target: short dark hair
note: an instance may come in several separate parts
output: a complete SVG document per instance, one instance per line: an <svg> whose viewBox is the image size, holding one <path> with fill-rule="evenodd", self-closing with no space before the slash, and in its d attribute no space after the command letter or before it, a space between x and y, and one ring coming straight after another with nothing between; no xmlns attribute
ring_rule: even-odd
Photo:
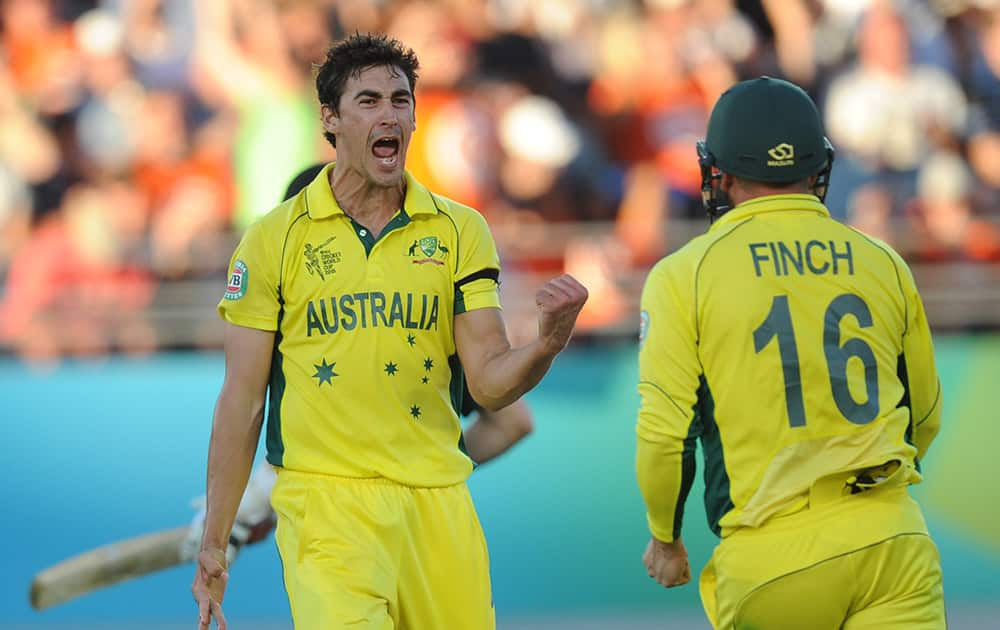
<svg viewBox="0 0 1000 630"><path fill-rule="evenodd" d="M325 61L319 66L316 77L317 94L320 104L330 107L335 113L339 113L339 102L349 77L358 75L365 70L377 66L397 67L404 73L408 81L411 92L414 91L418 75L419 63L415 53L397 40L381 33L356 33L332 45L327 53ZM335 135L324 131L324 137L336 148Z"/></svg>

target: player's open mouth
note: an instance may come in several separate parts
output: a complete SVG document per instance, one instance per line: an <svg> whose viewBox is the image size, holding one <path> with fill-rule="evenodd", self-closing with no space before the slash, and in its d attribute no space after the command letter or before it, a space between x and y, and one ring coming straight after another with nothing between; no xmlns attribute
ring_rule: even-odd
<svg viewBox="0 0 1000 630"><path fill-rule="evenodd" d="M388 167L395 166L398 160L400 141L397 137L382 137L375 142L372 147L372 152L379 161L384 165Z"/></svg>

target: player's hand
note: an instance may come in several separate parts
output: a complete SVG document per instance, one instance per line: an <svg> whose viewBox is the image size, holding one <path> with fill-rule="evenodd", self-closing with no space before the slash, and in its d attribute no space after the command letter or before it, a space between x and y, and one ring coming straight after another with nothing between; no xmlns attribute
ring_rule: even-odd
<svg viewBox="0 0 1000 630"><path fill-rule="evenodd" d="M686 550L682 542L679 538L673 542L667 543L652 537L643 555L643 562L647 569L648 575L662 585L669 588L686 584L690 581L690 567Z"/></svg>
<svg viewBox="0 0 1000 630"><path fill-rule="evenodd" d="M201 551L198 556L196 572L192 588L192 593L198 605L198 630L209 630L211 619L215 619L219 630L226 630L227 625L222 609L222 603L229 576L227 569L225 550L216 548L208 548Z"/></svg>
<svg viewBox="0 0 1000 630"><path fill-rule="evenodd" d="M572 276L565 274L547 282L536 294L536 305L538 309L538 322L539 338L545 348L554 354L562 350L570 340L575 322L589 295L587 289Z"/></svg>

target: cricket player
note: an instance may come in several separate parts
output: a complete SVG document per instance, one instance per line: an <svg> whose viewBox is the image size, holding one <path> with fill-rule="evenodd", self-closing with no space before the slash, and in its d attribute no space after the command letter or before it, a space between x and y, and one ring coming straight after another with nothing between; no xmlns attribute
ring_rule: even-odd
<svg viewBox="0 0 1000 630"><path fill-rule="evenodd" d="M463 431L462 440L469 458L477 465L487 463L507 451L533 431L534 424L531 410L522 398L509 406L497 411L484 410L472 397L464 380L460 415L473 420ZM265 461L253 470L238 507L226 548L227 564L231 565L243 546L263 541L273 529L278 520L269 500L277 475L275 468ZM193 502L199 508L191 522L187 536L181 544L181 556L186 561L195 561L200 550L205 521L204 496ZM318 176L325 164L315 164L293 176L283 196L284 202L294 197Z"/></svg>
<svg viewBox="0 0 1000 630"><path fill-rule="evenodd" d="M412 51L387 36L358 33L332 46L316 77L324 134L337 150L337 162L327 165L304 190L251 225L232 257L229 281L218 309L226 322L226 373L215 411L209 452L205 530L192 590L199 609L199 629L206 630L212 618L225 629L221 604L227 579L225 548L247 482L267 403L266 460L279 471L270 499L278 518L276 534L294 625L301 630L359 629L494 629L487 548L465 481L474 466L464 447L458 415L464 373L473 399L490 411L509 406L538 383L570 338L588 291L567 274L547 282L537 293L538 335L528 344L513 349L507 337L498 296L499 259L485 220L477 211L430 192L403 169L414 122L414 91L419 63Z"/></svg>
<svg viewBox="0 0 1000 630"><path fill-rule="evenodd" d="M940 427L941 393L927 320L910 269L892 248L832 219L823 202L834 156L813 101L799 86L763 76L737 84L721 96L711 115L705 141L698 143L705 206L712 220L709 230L657 264L647 278L641 299L640 406L637 425L637 473L652 537L643 558L649 575L667 588L688 583L691 571L681 538L683 509L696 470L695 449L700 440L704 467L705 505L710 527L722 539L701 575L700 590L706 613L715 628L781 630L804 629L937 629L945 627L940 560L917 503L909 496L908 485L921 482L920 464Z"/></svg>

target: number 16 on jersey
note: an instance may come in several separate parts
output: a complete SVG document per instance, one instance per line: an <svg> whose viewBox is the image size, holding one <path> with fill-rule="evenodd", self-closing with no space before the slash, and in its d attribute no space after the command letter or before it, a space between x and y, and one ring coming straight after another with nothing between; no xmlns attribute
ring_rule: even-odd
<svg viewBox="0 0 1000 630"><path fill-rule="evenodd" d="M879 414L879 394L876 358L871 346L858 336L842 340L841 322L848 314L855 318L859 327L867 328L873 325L870 308L864 300L856 294L844 293L834 298L827 307L821 323L823 327L823 347L831 392L838 409L845 419L855 424L864 425L873 421ZM772 298L771 308L766 318L753 333L755 351L759 354L776 338L782 367L789 425L794 428L807 425L797 343L787 295L777 295ZM864 367L866 398L860 402L854 399L848 384L848 361L853 357L859 359Z"/></svg>

